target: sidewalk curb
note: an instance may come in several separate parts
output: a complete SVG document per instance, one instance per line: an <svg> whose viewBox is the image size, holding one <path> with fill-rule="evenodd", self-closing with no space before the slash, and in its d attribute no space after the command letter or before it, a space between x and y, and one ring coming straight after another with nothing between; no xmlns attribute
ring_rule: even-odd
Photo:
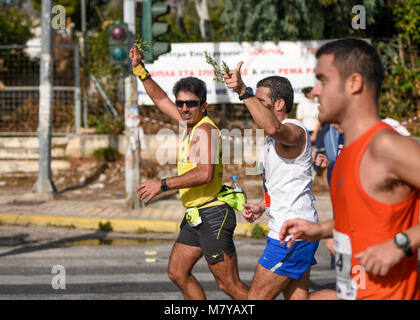
<svg viewBox="0 0 420 320"><path fill-rule="evenodd" d="M139 233L148 232L177 233L179 232L180 222L167 220L144 220L136 219L94 218L67 216L39 215L26 214L8 213L0 212L0 223L14 225L25 225L52 226L73 227L77 228L98 230L99 222L104 223L108 221L111 223L114 232L120 232ZM235 236L249 236L254 225L249 223L238 223L234 233ZM268 230L267 224L259 224L263 229Z"/></svg>

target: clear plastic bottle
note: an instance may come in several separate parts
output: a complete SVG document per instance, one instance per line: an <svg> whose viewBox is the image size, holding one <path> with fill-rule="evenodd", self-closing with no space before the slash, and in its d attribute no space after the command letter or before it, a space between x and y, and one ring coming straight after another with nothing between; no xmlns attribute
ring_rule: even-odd
<svg viewBox="0 0 420 320"><path fill-rule="evenodd" d="M240 192L244 194L246 199L246 195L242 188L240 183L237 177L238 176L232 176L232 181L231 186L236 192Z"/></svg>

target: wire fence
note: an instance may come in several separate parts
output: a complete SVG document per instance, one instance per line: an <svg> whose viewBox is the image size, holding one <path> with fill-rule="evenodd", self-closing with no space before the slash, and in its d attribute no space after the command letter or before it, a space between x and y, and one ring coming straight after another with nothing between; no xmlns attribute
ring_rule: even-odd
<svg viewBox="0 0 420 320"><path fill-rule="evenodd" d="M36 135L38 126L39 100L39 83L40 79L39 70L41 46L3 45L0 49L0 135ZM61 45L54 46L53 95L53 104L52 131L54 135L63 135L75 133L80 126L80 109L81 105L80 94L79 47L72 45Z"/></svg>
<svg viewBox="0 0 420 320"><path fill-rule="evenodd" d="M118 134L124 130L124 97L123 76L121 72L105 72L109 67L108 63L101 67L102 61L93 61L92 73L87 72L86 101L86 108L82 117L81 75L83 68L79 54L79 47L72 44L54 44L53 101L52 135L63 135L77 133L81 127L94 127L98 133ZM40 56L41 46L3 45L0 49L0 136L36 135L38 130L39 106ZM240 104L227 104L225 105L212 105L208 107L209 115L223 128L254 128L252 119L247 109ZM140 106L140 112L142 116L164 121L170 123L170 119L164 115L154 106ZM159 131L162 127L153 123L141 123L146 133L153 134Z"/></svg>

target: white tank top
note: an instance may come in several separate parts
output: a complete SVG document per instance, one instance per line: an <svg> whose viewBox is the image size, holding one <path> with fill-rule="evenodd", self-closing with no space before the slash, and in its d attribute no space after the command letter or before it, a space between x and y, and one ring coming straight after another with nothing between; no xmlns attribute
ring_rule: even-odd
<svg viewBox="0 0 420 320"><path fill-rule="evenodd" d="M259 164L260 171L263 179L265 195L266 213L269 218L268 226L269 230L268 236L279 241L279 233L284 221L292 219L299 218L318 223L318 217L314 206L315 198L312 193L312 176L311 172L312 162L312 153L310 139L308 132L302 123L294 119L285 119L282 124L291 123L304 129L306 137L306 145L304 151L296 159L288 159L280 157L277 153L275 147L275 141L272 137L267 137L262 151L260 155ZM291 236L285 239L288 240Z"/></svg>

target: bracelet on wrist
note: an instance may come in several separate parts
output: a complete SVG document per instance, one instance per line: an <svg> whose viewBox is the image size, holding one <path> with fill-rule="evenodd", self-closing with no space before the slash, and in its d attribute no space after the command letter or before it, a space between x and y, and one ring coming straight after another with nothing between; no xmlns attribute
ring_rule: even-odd
<svg viewBox="0 0 420 320"><path fill-rule="evenodd" d="M146 80L147 79L152 77L145 67L143 63L140 63L137 67L133 68L133 74L137 76L142 81Z"/></svg>

